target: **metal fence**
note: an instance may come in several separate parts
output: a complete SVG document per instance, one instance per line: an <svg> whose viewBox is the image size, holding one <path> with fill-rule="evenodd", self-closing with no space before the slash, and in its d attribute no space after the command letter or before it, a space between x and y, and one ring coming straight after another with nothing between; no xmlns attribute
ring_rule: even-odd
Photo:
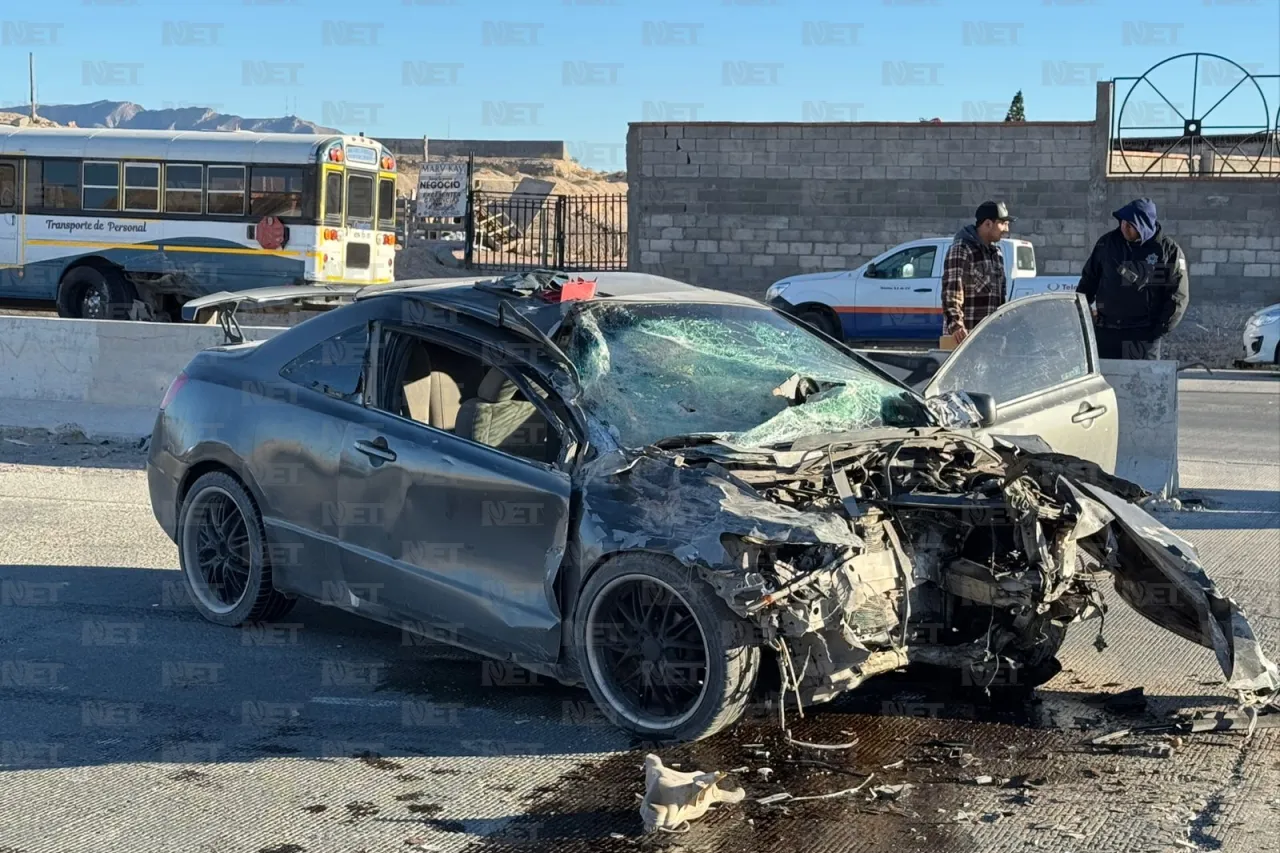
<svg viewBox="0 0 1280 853"><path fill-rule="evenodd" d="M627 216L625 195L607 195L519 194L472 190L467 221L466 266L483 271L495 271L551 268L575 271L625 270L627 266Z"/></svg>
<svg viewBox="0 0 1280 853"><path fill-rule="evenodd" d="M1204 53L1185 53L1161 61L1137 77L1116 77L1111 81L1113 102L1110 132L1108 174L1119 178L1128 175L1167 178L1225 177L1280 178L1280 109L1276 109L1276 87L1280 74L1255 74L1226 57ZM1176 79L1176 90L1168 81ZM1164 68L1164 77L1155 73Z"/></svg>

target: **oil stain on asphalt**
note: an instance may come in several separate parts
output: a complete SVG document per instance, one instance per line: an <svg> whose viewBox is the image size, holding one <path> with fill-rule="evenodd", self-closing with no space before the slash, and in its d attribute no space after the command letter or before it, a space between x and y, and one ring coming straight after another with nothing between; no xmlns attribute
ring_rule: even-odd
<svg viewBox="0 0 1280 853"><path fill-rule="evenodd" d="M1003 785L1001 812L964 818L998 820L1033 802L1035 789L1079 773L1077 763L1065 755L1076 741L1048 721L1041 702L1034 694L1014 692L989 697L960 689L944 675L930 670L884 676L800 719L790 707L787 720L793 740L829 745L858 742L848 749L818 749L787 742L773 710L769 718L752 717L705 741L668 748L642 744L597 764L584 763L556 783L531 794L521 816L467 848L467 853L549 850L590 853L645 849L871 851L962 850L972 846L967 832L957 821L979 776ZM643 758L651 751L681 771L732 771L721 787L746 789L743 803L718 806L680 833L643 833L638 807L643 787ZM858 793L826 799L762 804L756 800L780 793L804 797L834 793L858 786L875 775Z"/></svg>

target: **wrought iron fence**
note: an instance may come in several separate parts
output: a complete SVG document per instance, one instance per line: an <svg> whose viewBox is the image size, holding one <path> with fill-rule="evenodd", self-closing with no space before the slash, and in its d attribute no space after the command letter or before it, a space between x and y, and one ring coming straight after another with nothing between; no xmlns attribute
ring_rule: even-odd
<svg viewBox="0 0 1280 853"><path fill-rule="evenodd" d="M1255 74L1226 57L1204 53L1184 53L1159 62L1137 77L1117 77L1112 80L1113 103L1110 129L1108 174L1168 178L1224 177L1235 176L1258 178L1280 177L1280 108L1268 99L1265 89L1280 81L1280 74ZM1152 76L1165 65L1177 70L1176 79L1191 81L1190 107L1176 105ZM1206 68L1213 69L1214 79L1204 85L1225 86L1225 77L1240 78L1212 103L1201 101L1201 80ZM1243 104L1234 104L1245 124L1219 124L1231 118L1213 119L1214 112L1235 95ZM1137 98L1155 95L1160 100L1145 102Z"/></svg>
<svg viewBox="0 0 1280 853"><path fill-rule="evenodd" d="M627 266L626 195L517 194L475 190L471 193L467 221L466 266L483 271L494 271L551 268L573 271L625 270Z"/></svg>

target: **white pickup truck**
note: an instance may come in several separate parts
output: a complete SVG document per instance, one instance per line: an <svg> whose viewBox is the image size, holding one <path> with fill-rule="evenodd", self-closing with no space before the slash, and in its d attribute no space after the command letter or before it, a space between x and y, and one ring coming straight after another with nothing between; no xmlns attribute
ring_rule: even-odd
<svg viewBox="0 0 1280 853"><path fill-rule="evenodd" d="M942 333L941 281L944 258L954 238L932 237L901 243L856 269L826 271L788 276L769 286L764 300L805 320L840 340L862 342L871 341L932 340L935 344ZM1007 238L1000 241L1011 300L1034 294L1075 290L1079 276L1037 276L1034 247L1025 240Z"/></svg>

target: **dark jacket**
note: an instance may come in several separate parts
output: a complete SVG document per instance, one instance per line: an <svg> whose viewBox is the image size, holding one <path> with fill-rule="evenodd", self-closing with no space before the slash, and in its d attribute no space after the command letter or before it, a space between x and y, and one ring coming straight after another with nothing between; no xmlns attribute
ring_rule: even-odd
<svg viewBox="0 0 1280 853"><path fill-rule="evenodd" d="M1189 276L1185 257L1175 240L1162 234L1162 226L1155 220L1153 207L1137 201L1116 212L1117 217L1131 222L1140 231L1140 242L1130 244L1118 227L1099 238L1083 270L1077 289L1098 312L1098 328L1119 330L1124 338L1154 341L1172 331L1183 318L1189 299Z"/></svg>

